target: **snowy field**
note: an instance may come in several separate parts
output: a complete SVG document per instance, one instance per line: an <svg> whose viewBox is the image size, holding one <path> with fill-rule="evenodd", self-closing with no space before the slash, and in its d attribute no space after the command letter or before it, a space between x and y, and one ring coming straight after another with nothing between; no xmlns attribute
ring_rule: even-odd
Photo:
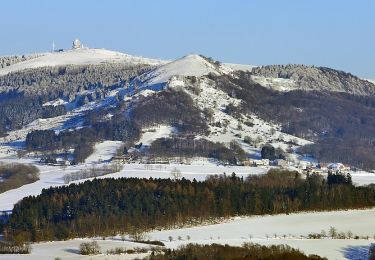
<svg viewBox="0 0 375 260"><path fill-rule="evenodd" d="M169 248L175 248L182 244L193 243L208 244L215 243L235 245L240 245L245 242L251 242L265 245L280 244L287 244L308 254L315 254L332 259L366 259L368 248L370 244L375 242L373 238L375 231L375 209L340 211L313 213L302 213L286 215L243 217L233 218L220 224L209 225L178 229L151 232L146 234L146 239L153 239L162 241ZM86 257L78 255L78 248L80 243L90 241L90 239L77 239L66 241L32 244L32 254L28 256L0 256L0 259L50 259L57 256L67 259L119 259L114 256L100 255L93 257ZM354 235L369 236L370 239L314 239L305 239L309 233L320 233L322 229L327 231L332 225L340 232L346 232L350 230ZM136 246L147 247L147 246L126 241L122 242L119 236L113 239L97 240L103 251L117 247L132 248ZM120 259L132 259L146 255L122 255ZM173 240L169 240L170 235Z"/></svg>
<svg viewBox="0 0 375 260"><path fill-rule="evenodd" d="M84 242L92 242L94 239L73 239L75 240L62 241L50 242L38 243L32 245L32 250L31 254L27 255L0 255L0 259L21 260L25 259L29 260L52 260L56 257L60 257L62 259L67 259L71 260L78 259L125 259L123 260L132 259L141 259L148 255L148 253L138 254L125 254L120 256L118 255L103 255L105 254L94 256L84 256L79 254L79 245ZM149 249L150 246L143 244L126 241L121 241L120 239L112 240L106 240L96 239L100 247L102 252L104 253L108 250L114 249L118 247L129 249L137 248L145 248Z"/></svg>
<svg viewBox="0 0 375 260"><path fill-rule="evenodd" d="M236 245L240 245L245 242L251 242L268 245L275 244L286 244L299 249L308 254L317 254L332 259L345 259L345 257L356 254L357 259L361 259L357 253L370 244L375 242L373 238L375 234L375 209L369 209L367 210L335 211L331 212L309 213L303 213L286 215L246 217L238 217L221 224L203 226L181 229L152 232L147 235L152 239L160 240L168 246L174 248L179 245L191 242L210 244L215 243ZM319 233L323 230L328 231L331 226L335 227L340 232L346 232L350 230L353 234L361 236L368 236L372 239L366 240L365 239L359 240L349 239L345 240L333 239L326 239L314 240L303 238L312 233ZM169 240L169 235L174 239L171 243ZM187 236L190 236L190 241L187 240ZM183 240L178 240L179 235Z"/></svg>

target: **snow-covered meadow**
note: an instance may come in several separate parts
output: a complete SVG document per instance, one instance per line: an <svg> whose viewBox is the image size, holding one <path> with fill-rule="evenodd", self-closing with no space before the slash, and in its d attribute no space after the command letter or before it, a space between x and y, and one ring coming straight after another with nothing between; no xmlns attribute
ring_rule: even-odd
<svg viewBox="0 0 375 260"><path fill-rule="evenodd" d="M322 212L312 212L284 215L269 216L237 217L223 223L218 224L171 230L155 231L147 234L151 239L160 240L168 246L173 248L190 242L195 243L202 243L206 244L215 243L235 245L240 245L245 242L252 242L266 245L277 244L286 244L299 249L308 254L315 254L326 257L329 259L343 259L351 253L362 250L360 248L375 242L374 238L375 234L375 209L369 209L365 210L357 210ZM333 239L329 238L321 239L307 239L308 234L319 233L324 229L328 234L329 227L335 227L338 232L346 232L351 231L354 235L363 236L369 236L369 240L363 239ZM173 241L169 241L169 237L173 237Z"/></svg>

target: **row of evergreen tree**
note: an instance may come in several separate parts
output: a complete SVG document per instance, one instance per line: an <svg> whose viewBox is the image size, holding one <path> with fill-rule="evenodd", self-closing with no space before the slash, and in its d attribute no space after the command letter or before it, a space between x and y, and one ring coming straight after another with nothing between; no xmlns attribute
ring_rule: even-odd
<svg viewBox="0 0 375 260"><path fill-rule="evenodd" d="M160 138L156 140L152 143L150 147L149 152L153 157L166 157L166 158L179 156L180 157L186 157L190 158L194 157L198 157L215 158L224 163L237 164L241 163L242 161L246 159L246 154L239 144L235 141L231 141L229 148L224 145L224 144L216 142L217 143L204 139L195 139L193 135L191 138L185 136L184 138L179 137L167 138Z"/></svg>
<svg viewBox="0 0 375 260"><path fill-rule="evenodd" d="M296 172L277 170L271 170L268 174L261 176L250 176L246 179L236 177L234 173L230 176L213 176L202 182L186 180L126 178L116 179L97 179L79 184L72 184L67 186L44 189L40 195L27 197L15 205L10 219L3 231L6 240L22 242L27 241L60 240L68 238L140 232L157 228L171 228L187 224L195 224L212 219L240 215L269 214L286 213L310 210L331 210L370 207L375 205L375 187L356 187L346 180L342 183L337 181L330 183L319 175L313 174L303 178Z"/></svg>

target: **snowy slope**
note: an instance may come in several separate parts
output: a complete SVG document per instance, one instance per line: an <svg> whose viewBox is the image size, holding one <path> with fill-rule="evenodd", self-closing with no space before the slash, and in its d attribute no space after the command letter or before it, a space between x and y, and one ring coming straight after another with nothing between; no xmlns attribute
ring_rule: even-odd
<svg viewBox="0 0 375 260"><path fill-rule="evenodd" d="M219 127L214 124L209 124L210 135L206 137L201 137L216 142L228 143L233 140L236 140L251 157L258 157L260 151L259 147L252 147L242 141L246 135L251 137L251 138L260 140L259 144L270 143L285 150L290 146L286 145L292 140L296 142L299 146L311 143L310 141L306 140L281 132L281 126L273 123L264 121L255 115L242 115L241 118L235 118L227 113L225 113L225 107L229 105L237 106L241 104L241 99L233 98L226 93L215 86L215 82L206 78L200 78L196 86L199 91L199 94L189 91L188 84L182 79L173 78L168 84L169 87L181 88L187 92L192 98L200 109L204 109L212 111L212 117L215 123L220 122L220 126ZM242 122L253 122L253 126L249 126ZM278 140L281 140L281 143L277 144Z"/></svg>
<svg viewBox="0 0 375 260"><path fill-rule="evenodd" d="M218 74L218 73L222 72L220 68L215 66L200 56L195 54L191 54L166 64L144 75L143 82L147 85L153 85L168 82L171 77L176 76L194 76L198 77L212 73Z"/></svg>
<svg viewBox="0 0 375 260"><path fill-rule="evenodd" d="M146 146L152 145L151 144L152 142L159 138L169 137L171 134L177 131L174 127L163 125L159 125L161 126L153 127L154 128L143 129L141 139L140 137L139 143L141 143Z"/></svg>
<svg viewBox="0 0 375 260"><path fill-rule="evenodd" d="M119 149L123 143L124 142L118 141L104 141L100 143L95 144L94 151L85 161L85 163L95 163L106 162L110 161L112 157L116 155L117 149Z"/></svg>
<svg viewBox="0 0 375 260"><path fill-rule="evenodd" d="M294 80L290 79L280 78L275 78L259 76L251 76L252 80L253 80L264 87L266 87L274 90L279 91L285 92L297 89L298 88L297 84Z"/></svg>
<svg viewBox="0 0 375 260"><path fill-rule="evenodd" d="M0 69L0 75L3 75L20 70L36 68L48 66L75 65L97 64L110 62L113 63L124 63L139 64L160 65L165 63L165 61L158 60L139 57L113 51L102 49L96 49L82 48L84 49L69 50L62 52L46 53L42 56L22 62L17 63L7 67Z"/></svg>

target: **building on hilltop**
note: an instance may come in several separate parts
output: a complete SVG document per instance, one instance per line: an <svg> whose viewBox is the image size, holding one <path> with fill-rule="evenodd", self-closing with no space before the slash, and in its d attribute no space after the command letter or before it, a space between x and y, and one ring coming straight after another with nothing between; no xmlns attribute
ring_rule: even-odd
<svg viewBox="0 0 375 260"><path fill-rule="evenodd" d="M82 47L81 43L79 39L75 39L73 42L72 49L80 49Z"/></svg>

